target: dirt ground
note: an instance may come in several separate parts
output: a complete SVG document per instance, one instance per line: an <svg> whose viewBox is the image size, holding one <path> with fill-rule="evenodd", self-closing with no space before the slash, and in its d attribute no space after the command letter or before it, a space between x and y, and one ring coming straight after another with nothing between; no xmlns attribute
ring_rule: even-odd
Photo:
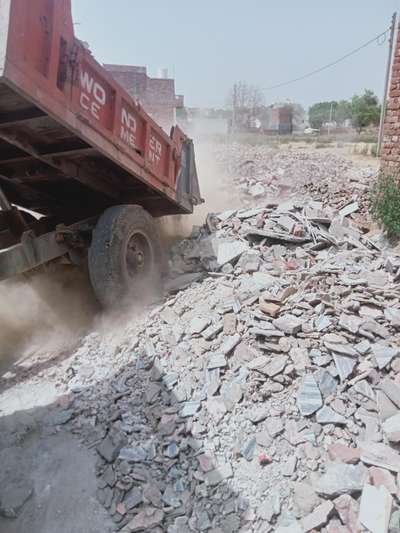
<svg viewBox="0 0 400 533"><path fill-rule="evenodd" d="M84 448L75 437L65 432L56 433L46 424L42 413L35 412L33 416L26 414L22 418L16 414L11 416L8 420L2 420L2 433L10 431L10 425L14 425L18 428L14 434L16 440L10 439L2 448L0 454L0 478L2 482L2 494L6 489L8 498L12 497L13 491L20 489L32 492L17 519L0 518L0 531L6 533L34 532L49 533L107 533L112 531L110 520L105 510L95 498L96 483L94 474L95 454ZM21 436L22 426L27 432Z"/></svg>
<svg viewBox="0 0 400 533"><path fill-rule="evenodd" d="M63 423L57 417L64 416L68 400L56 382L54 376L75 371L70 359L72 353L84 335L91 331L98 335L104 335L105 355L101 368L93 369L93 363L89 358L84 366L86 372L103 372L105 380L113 368L112 356L114 347L111 329L116 321L102 315L81 279L69 280L59 284L59 280L47 286L45 299L39 282L36 287L14 284L0 286L0 293L4 296L0 314L0 348L2 352L0 387L0 470L0 502L7 497L21 503L17 518L0 518L0 533L108 533L113 531L113 525L106 512L96 499L95 452L84 447L77 438L61 429ZM206 212L229 208L229 194L220 205L212 200L189 223L200 223ZM200 162L203 172L212 178L204 180L203 189L205 197L212 191L213 162L209 162L211 169L205 170L205 163ZM343 151L340 155L350 157L359 166L377 166L376 160L363 156L350 156ZM199 160L207 158L201 153Z"/></svg>

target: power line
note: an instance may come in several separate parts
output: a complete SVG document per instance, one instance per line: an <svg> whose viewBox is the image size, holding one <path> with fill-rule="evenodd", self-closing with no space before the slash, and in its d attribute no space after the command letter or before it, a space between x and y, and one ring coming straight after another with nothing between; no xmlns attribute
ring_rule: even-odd
<svg viewBox="0 0 400 533"><path fill-rule="evenodd" d="M296 78L262 89L266 91L271 90L285 86L305 79L321 72L337 64L358 52L369 45L378 40L379 45L379 39L387 34L390 30L390 27L383 32L373 38L355 49L336 60L326 65L297 78Z"/></svg>

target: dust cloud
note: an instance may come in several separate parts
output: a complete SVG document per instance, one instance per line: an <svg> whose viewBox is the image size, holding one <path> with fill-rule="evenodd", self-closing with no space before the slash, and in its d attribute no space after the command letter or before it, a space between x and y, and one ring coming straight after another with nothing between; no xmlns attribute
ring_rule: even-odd
<svg viewBox="0 0 400 533"><path fill-rule="evenodd" d="M56 263L48 266L40 272L36 272L27 277L0 282L0 370L4 371L16 362L28 366L38 359L52 358L65 351L72 352L79 342L87 333L95 331L110 342L114 338L116 346L128 326L142 317L146 309L160 297L161 293L145 289L146 294L137 295L128 305L118 311L102 311L95 298L86 273L76 267ZM202 225L208 213L238 207L240 201L226 182L226 178L218 167L213 151L213 143L204 139L195 141L196 159L201 193L206 203L196 207L193 215L171 216L162 218L158 220L162 240L167 254L170 246L179 239L190 235L193 225Z"/></svg>
<svg viewBox="0 0 400 533"><path fill-rule="evenodd" d="M79 340L89 329L93 323L98 307L88 283L85 274L74 267L57 264L48 266L45 271L35 272L28 277L11 280L0 283L0 368L5 368L8 364L17 360L21 362L30 358L45 357L56 355L65 350L72 349Z"/></svg>
<svg viewBox="0 0 400 533"><path fill-rule="evenodd" d="M201 195L205 202L198 206L196 206L192 215L181 215L162 217L159 221L161 235L166 240L167 244L172 243L178 239L189 236L194 225L203 225L208 213L214 213L241 207L241 200L236 190L232 188L231 183L223 173L215 158L215 146L211 141L209 137L203 135L198 139L194 138L196 163Z"/></svg>

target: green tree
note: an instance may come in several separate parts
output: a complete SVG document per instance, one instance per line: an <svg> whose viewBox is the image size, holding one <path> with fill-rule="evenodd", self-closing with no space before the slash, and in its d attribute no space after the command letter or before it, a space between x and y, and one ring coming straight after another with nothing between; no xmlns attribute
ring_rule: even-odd
<svg viewBox="0 0 400 533"><path fill-rule="evenodd" d="M309 121L312 128L319 129L325 123L330 121L331 115L331 108L332 110L332 119L334 119L334 111L338 104L336 101L331 101L327 102L321 102L317 103L310 107L309 112Z"/></svg>
<svg viewBox="0 0 400 533"><path fill-rule="evenodd" d="M338 102L335 108L333 117L336 122L340 125L344 124L345 121L352 118L352 113L351 102L350 102L346 100L342 100Z"/></svg>
<svg viewBox="0 0 400 533"><path fill-rule="evenodd" d="M351 101L352 125L360 133L365 128L372 125L375 126L379 125L381 108L377 96L370 90L366 90L362 96L354 95Z"/></svg>

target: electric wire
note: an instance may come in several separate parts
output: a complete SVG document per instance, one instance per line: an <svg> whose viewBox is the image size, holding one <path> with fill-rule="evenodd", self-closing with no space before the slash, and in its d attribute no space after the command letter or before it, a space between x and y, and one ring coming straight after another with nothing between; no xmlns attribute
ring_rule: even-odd
<svg viewBox="0 0 400 533"><path fill-rule="evenodd" d="M336 65L346 59L357 53L371 44L375 42L381 45L384 41L380 43L379 39L386 36L390 29L390 27L383 32L368 41L350 52L342 56L336 60L329 63L302 76L283 82L261 89L267 91L279 88L308 78Z"/></svg>

